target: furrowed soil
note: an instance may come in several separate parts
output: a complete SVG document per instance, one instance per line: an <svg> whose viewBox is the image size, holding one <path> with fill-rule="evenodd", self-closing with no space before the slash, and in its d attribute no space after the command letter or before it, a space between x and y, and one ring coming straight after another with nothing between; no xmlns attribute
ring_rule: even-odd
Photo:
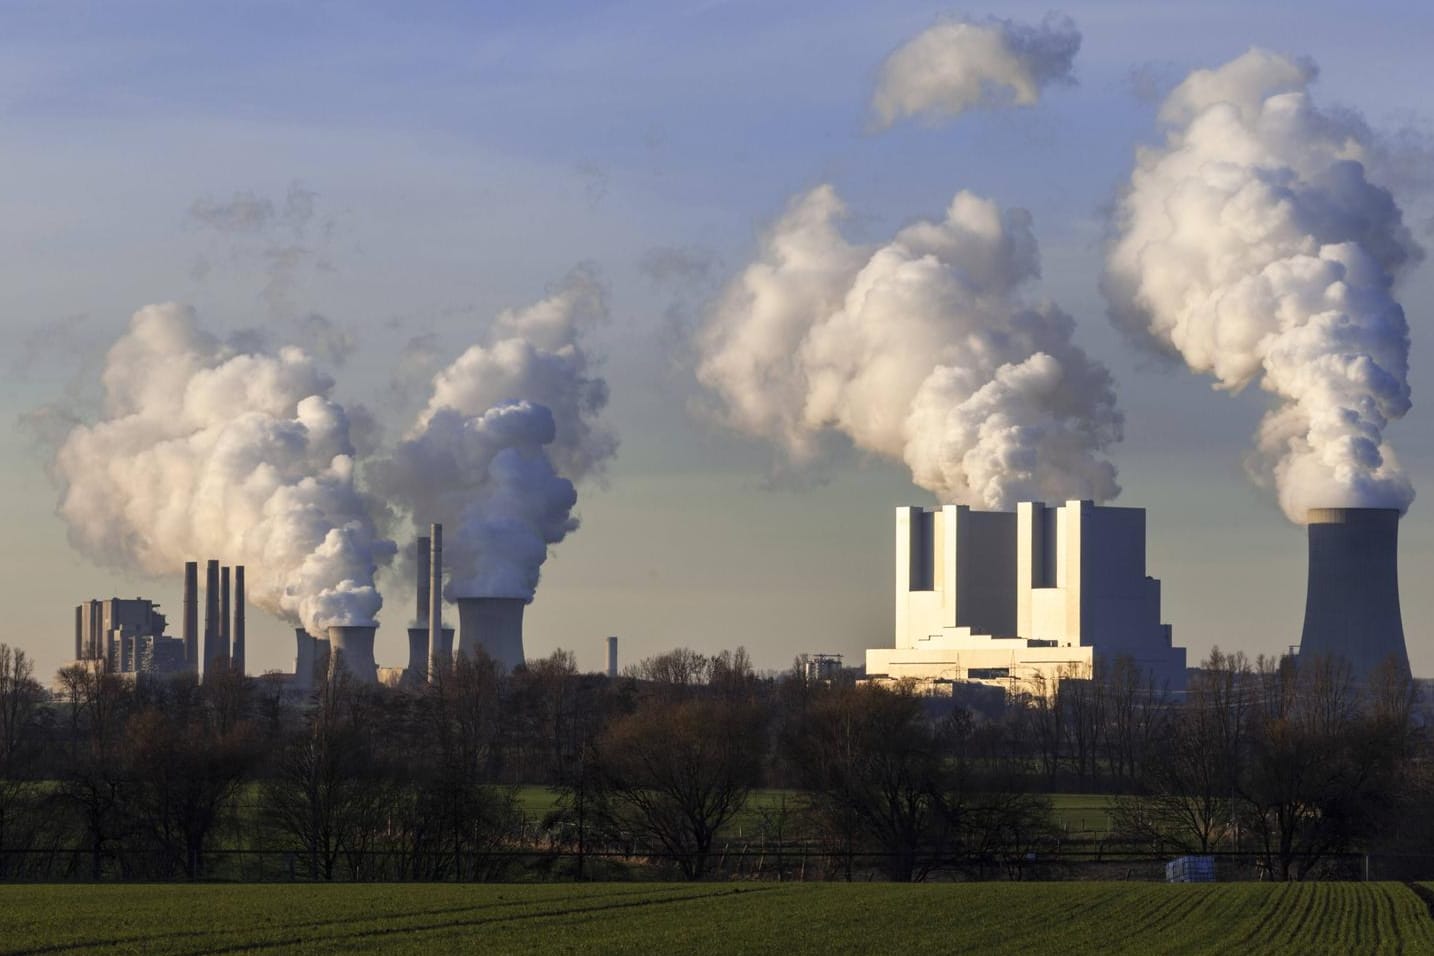
<svg viewBox="0 0 1434 956"><path fill-rule="evenodd" d="M856 953L1259 953L1263 954L1434 953L1434 917L1414 887L1393 883L1160 885L1122 883L842 884L609 884L573 885L358 884L354 885L98 885L0 886L0 954L58 954L91 952L163 954L234 953L674 953L691 952L809 954Z"/></svg>

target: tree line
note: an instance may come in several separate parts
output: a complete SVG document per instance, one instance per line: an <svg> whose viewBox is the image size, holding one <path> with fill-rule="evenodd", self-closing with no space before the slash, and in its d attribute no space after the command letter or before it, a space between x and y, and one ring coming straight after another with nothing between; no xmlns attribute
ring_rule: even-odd
<svg viewBox="0 0 1434 956"><path fill-rule="evenodd" d="M757 674L744 649L708 656L683 648L644 660L617 679L579 672L572 654L560 651L508 674L487 658L459 659L428 684L395 688L358 685L337 672L296 697L276 675L254 678L235 673L133 680L76 667L59 673L55 694L44 693L25 654L0 643L0 879L201 879L236 875L226 862L239 852L278 855L289 876L311 879L474 880L515 877L598 879L631 876L638 869L695 879L731 873L733 843L760 854L766 872L838 879L1021 878L1094 850L1149 855L1246 853L1269 879L1314 879L1352 852L1423 853L1434 847L1426 811L1433 790L1426 719L1413 682L1392 668L1361 682L1337 662L1210 654L1181 696L1151 684L1130 661L1118 661L1094 677L1012 689L959 688L955 697L923 696L915 686L808 680L800 665L783 674ZM1072 833L1051 801L1058 792L1110 794L1110 833Z"/></svg>

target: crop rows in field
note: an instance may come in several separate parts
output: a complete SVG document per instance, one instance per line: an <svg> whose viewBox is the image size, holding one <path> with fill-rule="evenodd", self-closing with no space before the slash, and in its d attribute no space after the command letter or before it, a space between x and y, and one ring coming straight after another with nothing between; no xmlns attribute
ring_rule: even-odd
<svg viewBox="0 0 1434 956"><path fill-rule="evenodd" d="M1310 953L1434 952L1434 922L1419 895L1402 884L1346 884L1173 886L1123 883L985 884L930 885L748 884L594 884L577 886L343 885L167 885L0 887L0 954L95 952L172 954L303 951L311 953L476 951L506 953L742 951L788 955L852 951L904 954L915 952L1207 953L1211 952Z"/></svg>

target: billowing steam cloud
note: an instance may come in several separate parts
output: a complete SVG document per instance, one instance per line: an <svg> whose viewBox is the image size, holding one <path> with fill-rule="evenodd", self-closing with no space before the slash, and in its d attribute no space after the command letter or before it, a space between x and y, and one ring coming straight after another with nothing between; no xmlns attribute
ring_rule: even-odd
<svg viewBox="0 0 1434 956"><path fill-rule="evenodd" d="M871 106L879 127L887 127L906 117L922 117L930 121L951 119L969 110L1031 106L1038 102L1043 88L1054 83L1072 84L1072 65L1082 37L1069 17L1049 14L1040 24L1032 26L994 18L983 20L956 19L939 22L903 45L883 62Z"/></svg>
<svg viewBox="0 0 1434 956"><path fill-rule="evenodd" d="M1313 65L1255 49L1217 69L1194 72L1169 95L1159 113L1167 132L1163 146L1140 150L1128 189L1118 205L1104 286L1115 322L1134 337L1182 358L1191 370L1212 375L1217 388L1236 391L1256 381L1278 401L1262 422L1250 470L1257 480L1274 482L1285 514L1301 524L1309 507L1408 507L1414 493L1383 436L1387 425L1409 411L1409 332L1403 311L1391 292L1396 276L1422 256L1389 192L1366 179L1366 165L1377 150L1369 129L1353 114L1317 109L1307 89L1316 74Z"/></svg>
<svg viewBox="0 0 1434 956"><path fill-rule="evenodd" d="M1053 304L1026 298L1023 288L1039 273L1039 257L1029 215L963 192L955 197L942 221L921 221L902 230L886 245L868 249L847 243L837 227L845 207L829 185L796 198L765 238L759 258L729 284L700 337L699 380L721 399L720 417L739 430L772 440L799 466L816 458L825 435L838 431L860 448L907 462L917 483L946 501L1003 509L1022 499L1110 498L1118 493L1114 468L1100 453L1120 438L1121 422L1109 373L1072 343L1073 320Z"/></svg>
<svg viewBox="0 0 1434 956"><path fill-rule="evenodd" d="M64 484L59 511L78 550L107 563L167 575L180 573L185 561L210 558L248 566L248 598L261 607L317 633L332 624L371 624L382 603L372 581L378 565L391 557L394 545L375 534L367 503L355 489L353 452L345 410L328 397L333 384L301 349L285 348L276 354L240 353L198 330L191 310L169 303L142 308L108 354L102 379L106 398L103 420L74 428L58 452L55 471Z"/></svg>
<svg viewBox="0 0 1434 956"><path fill-rule="evenodd" d="M549 547L578 526L571 512L577 500L574 482L599 471L616 450L616 438L595 420L608 401L606 383L593 373L581 342L582 327L606 315L606 290L591 272L579 268L548 297L527 309L502 313L487 344L474 345L434 377L432 396L412 429L389 458L373 466L374 485L409 512L419 524L440 520L445 526L445 561L453 571L448 596L532 597Z"/></svg>

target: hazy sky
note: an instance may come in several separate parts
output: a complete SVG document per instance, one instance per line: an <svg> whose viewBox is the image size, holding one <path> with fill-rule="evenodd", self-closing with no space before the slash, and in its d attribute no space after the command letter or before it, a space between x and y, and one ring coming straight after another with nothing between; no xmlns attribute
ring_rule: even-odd
<svg viewBox="0 0 1434 956"><path fill-rule="evenodd" d="M7 626L0 639L28 649L46 674L72 654L72 606L89 597L147 595L177 618L180 578L153 580L94 565L69 546L46 465L68 416L94 414L102 356L140 306L174 300L194 305L204 326L223 336L247 330L319 350L345 403L365 405L386 437L396 436L426 398L424 375L479 339L500 310L532 304L579 263L590 263L611 289L610 317L589 339L612 391L606 419L623 443L603 482L579 487L582 528L553 550L527 624L529 656L571 647L585 668L601 665L603 636L621 634L624 662L681 644L709 652L743 643L762 667L781 668L803 650L849 654L890 642L894 506L934 501L898 465L848 451L814 479L772 481L772 449L713 424L693 375L690 334L793 195L830 182L850 206L849 236L877 242L914 219L939 217L962 188L1032 212L1043 266L1040 290L1077 318L1076 341L1113 370L1126 420L1125 441L1114 449L1124 504L1148 508L1149 572L1164 581L1165 616L1195 660L1215 645L1270 654L1298 642L1304 594L1305 537L1241 468L1266 399L1254 387L1232 400L1187 371L1138 355L1112 327L1099 289L1107 212L1140 144L1155 142L1158 99L1184 76L1261 46L1318 62L1317 101L1356 110L1427 160L1434 7L1416 3L1131 3L1063 4L1083 36L1071 86L1052 86L1034 108L969 113L941 126L905 121L877 133L870 104L882 60L945 13L1040 19L1047 5L1003 4L998 11L921 3L402 3L8 3L0 16L0 320L4 325L1 591ZM1423 394L1434 359L1426 315L1434 300L1434 266L1424 263L1398 289L1413 331L1414 410L1388 432L1419 495L1402 526L1401 567L1406 637L1416 675L1434 676L1434 435ZM379 664L403 664L411 585L385 578ZM291 668L293 641L279 621L250 613L250 669ZM1434 206L1413 173L1396 193L1417 239L1434 246ZM238 201L268 212L251 221L204 215Z"/></svg>

